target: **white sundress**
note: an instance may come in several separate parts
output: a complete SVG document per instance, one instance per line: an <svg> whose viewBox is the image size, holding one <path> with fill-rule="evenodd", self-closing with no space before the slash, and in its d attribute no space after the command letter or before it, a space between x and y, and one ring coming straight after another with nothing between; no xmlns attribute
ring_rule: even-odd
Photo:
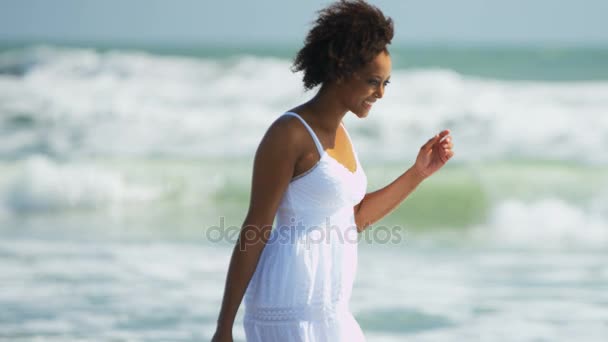
<svg viewBox="0 0 608 342"><path fill-rule="evenodd" d="M357 266L357 232L354 217L354 206L360 202L366 193L367 180L351 140L356 161L356 171L352 172L324 151L320 142L311 127L297 113L287 112L283 114L297 117L310 133L319 152L320 159L314 167L293 179L286 190L277 211L274 228L267 243L262 252L256 269L250 281L244 297L245 314L243 321L247 342L357 342L366 340L359 325L350 311L349 304Z"/></svg>

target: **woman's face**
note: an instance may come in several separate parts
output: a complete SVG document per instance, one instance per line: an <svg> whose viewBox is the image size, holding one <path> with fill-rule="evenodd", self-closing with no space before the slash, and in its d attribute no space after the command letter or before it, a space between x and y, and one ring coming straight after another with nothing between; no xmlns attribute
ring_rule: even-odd
<svg viewBox="0 0 608 342"><path fill-rule="evenodd" d="M366 117L371 109L375 101L383 97L385 89L389 82L391 70L391 57L385 52L380 52L368 65L356 72L349 78L345 80L340 88L340 96L345 106L352 112L360 118Z"/></svg>

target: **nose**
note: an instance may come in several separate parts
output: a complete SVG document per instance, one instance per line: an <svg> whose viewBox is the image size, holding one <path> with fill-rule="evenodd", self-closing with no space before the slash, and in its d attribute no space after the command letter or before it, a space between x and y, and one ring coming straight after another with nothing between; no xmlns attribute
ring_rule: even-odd
<svg viewBox="0 0 608 342"><path fill-rule="evenodd" d="M381 99L383 97L384 93L384 86L382 83L376 90L374 94L375 97L379 99Z"/></svg>

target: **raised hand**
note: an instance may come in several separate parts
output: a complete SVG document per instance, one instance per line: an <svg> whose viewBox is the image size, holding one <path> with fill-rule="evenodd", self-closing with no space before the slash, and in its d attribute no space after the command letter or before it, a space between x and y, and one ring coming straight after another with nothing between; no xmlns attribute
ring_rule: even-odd
<svg viewBox="0 0 608 342"><path fill-rule="evenodd" d="M450 135L450 131L446 129L441 132L430 139L421 147L415 163L413 167L421 177L426 178L430 176L444 166L447 162L450 159L454 156L452 138Z"/></svg>

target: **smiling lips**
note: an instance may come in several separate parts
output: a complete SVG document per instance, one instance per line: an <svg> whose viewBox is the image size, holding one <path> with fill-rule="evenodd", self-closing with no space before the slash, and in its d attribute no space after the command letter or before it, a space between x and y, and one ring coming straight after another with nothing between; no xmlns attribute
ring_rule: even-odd
<svg viewBox="0 0 608 342"><path fill-rule="evenodd" d="M371 108L371 107L375 101L371 101L368 100L364 101L364 103L365 107L370 108Z"/></svg>

